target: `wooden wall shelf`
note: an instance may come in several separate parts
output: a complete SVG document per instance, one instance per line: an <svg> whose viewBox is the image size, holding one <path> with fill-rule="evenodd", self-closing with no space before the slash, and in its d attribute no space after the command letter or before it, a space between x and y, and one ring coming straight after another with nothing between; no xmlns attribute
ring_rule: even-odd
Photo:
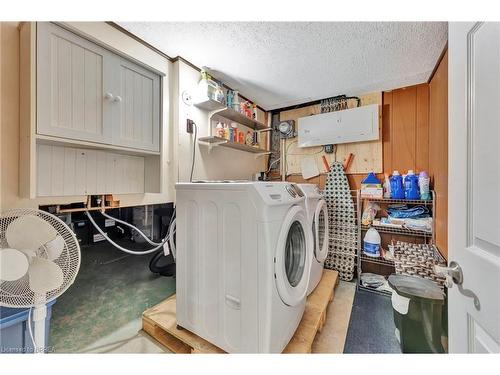
<svg viewBox="0 0 500 375"><path fill-rule="evenodd" d="M255 147L244 144L233 142L228 141L227 139L214 136L210 136L206 137L202 137L197 140L202 144L208 145L210 148L218 146L222 146L242 151L253 153L257 155L266 155L272 152Z"/></svg>

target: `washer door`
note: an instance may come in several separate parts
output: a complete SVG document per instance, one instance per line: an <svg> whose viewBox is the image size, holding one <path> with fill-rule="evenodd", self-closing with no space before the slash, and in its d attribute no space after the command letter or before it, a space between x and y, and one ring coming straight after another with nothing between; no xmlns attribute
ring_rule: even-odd
<svg viewBox="0 0 500 375"><path fill-rule="evenodd" d="M317 204L314 216L314 238L315 236L314 245L314 255L318 262L324 262L328 254L328 240L329 236L328 225L328 218L327 205L324 200L319 200L318 204Z"/></svg>
<svg viewBox="0 0 500 375"><path fill-rule="evenodd" d="M275 278L278 292L282 300L286 305L295 306L301 303L306 296L309 277L311 257L307 257L307 245L311 239L311 232L307 224L306 215L304 209L298 206L293 206L287 214L285 218L279 235L276 252L275 261Z"/></svg>

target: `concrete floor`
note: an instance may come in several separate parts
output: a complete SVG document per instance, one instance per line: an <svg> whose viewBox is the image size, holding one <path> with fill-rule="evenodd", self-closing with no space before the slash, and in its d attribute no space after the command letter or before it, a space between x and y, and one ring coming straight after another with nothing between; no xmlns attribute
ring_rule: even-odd
<svg viewBox="0 0 500 375"><path fill-rule="evenodd" d="M96 352L159 352L157 344L152 345L149 339L137 335L141 325L140 318L144 310L156 304L175 293L175 278L158 276L151 273L148 266L151 255L139 256L127 255L104 242L96 246L82 248L82 257L81 268L74 284L61 296L53 307L49 343L52 352L61 353L71 353L89 351ZM126 246L134 248L130 242Z"/></svg>
<svg viewBox="0 0 500 375"><path fill-rule="evenodd" d="M148 268L150 256L135 256L124 254L105 243L95 246L83 248L81 269L75 282L53 307L49 344L55 353L168 353L169 351L147 335L141 331L141 315L144 310L156 304L175 293L175 278L153 275ZM346 338L353 335L353 326L349 329L356 289L355 282L340 281L336 289L334 299L327 311L327 316L322 332L317 334L312 349L312 353L341 353L345 351ZM357 311L359 315L368 311ZM363 305L356 308L363 309Z"/></svg>
<svg viewBox="0 0 500 375"><path fill-rule="evenodd" d="M356 288L355 282L340 281L335 290L334 299L328 308L325 324L321 332L316 335L312 348L312 353L343 353L345 341L347 336L352 307Z"/></svg>

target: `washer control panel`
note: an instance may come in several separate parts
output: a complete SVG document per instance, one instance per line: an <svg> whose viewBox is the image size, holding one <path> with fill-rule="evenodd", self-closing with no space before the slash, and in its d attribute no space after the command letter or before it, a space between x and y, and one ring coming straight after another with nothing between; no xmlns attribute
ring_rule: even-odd
<svg viewBox="0 0 500 375"><path fill-rule="evenodd" d="M294 198L298 195L293 185L291 184L287 184L285 188L288 193Z"/></svg>
<svg viewBox="0 0 500 375"><path fill-rule="evenodd" d="M288 202L299 202L304 200L304 193L296 184L287 182L263 182L255 184L255 187L264 200L270 204L282 204Z"/></svg>

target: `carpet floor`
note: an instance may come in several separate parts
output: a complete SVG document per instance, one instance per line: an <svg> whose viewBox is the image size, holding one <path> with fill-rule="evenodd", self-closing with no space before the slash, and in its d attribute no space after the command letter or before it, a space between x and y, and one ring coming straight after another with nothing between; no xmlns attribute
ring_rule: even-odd
<svg viewBox="0 0 500 375"><path fill-rule="evenodd" d="M350 319L346 340L344 348L344 353L401 353L400 347L395 335L395 328L393 318L393 311L390 297L361 290L357 290L355 294Z"/></svg>

